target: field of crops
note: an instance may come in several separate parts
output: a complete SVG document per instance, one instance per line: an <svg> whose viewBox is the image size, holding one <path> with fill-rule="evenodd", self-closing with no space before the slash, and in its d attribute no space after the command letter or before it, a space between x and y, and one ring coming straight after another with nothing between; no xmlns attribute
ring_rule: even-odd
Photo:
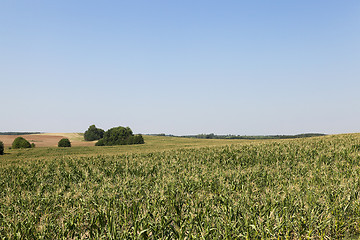
<svg viewBox="0 0 360 240"><path fill-rule="evenodd" d="M159 147L159 151L152 151L148 146L129 146L135 149L132 153L116 153L116 148L88 147L89 155L78 149L53 150L49 149L12 152L0 157L0 235L2 239L342 239L357 236L360 232L360 134L348 134L305 139L288 140L221 142L220 146L205 147L194 142L179 144L180 148L170 144L168 148ZM157 138L162 140L166 146L166 138ZM106 148L112 153L106 155Z"/></svg>

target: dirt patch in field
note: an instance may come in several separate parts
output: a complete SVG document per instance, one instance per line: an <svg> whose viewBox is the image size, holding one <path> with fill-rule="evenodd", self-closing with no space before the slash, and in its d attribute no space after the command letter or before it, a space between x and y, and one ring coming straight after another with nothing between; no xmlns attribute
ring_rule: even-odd
<svg viewBox="0 0 360 240"><path fill-rule="evenodd" d="M29 141L30 143L34 143L36 147L57 147L59 140L63 138L68 138L71 142L72 146L94 146L95 142L87 142L79 139L81 139L81 138L74 135L70 135L72 136L71 138L69 134L32 134L28 135L0 135L0 141L4 142L5 147L10 147L15 138L20 137L22 137Z"/></svg>

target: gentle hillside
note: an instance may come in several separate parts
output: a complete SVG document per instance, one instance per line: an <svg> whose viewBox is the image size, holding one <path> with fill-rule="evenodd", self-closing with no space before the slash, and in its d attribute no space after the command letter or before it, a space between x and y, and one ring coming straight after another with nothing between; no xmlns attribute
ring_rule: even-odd
<svg viewBox="0 0 360 240"><path fill-rule="evenodd" d="M360 234L360 133L287 140L209 140L146 136L146 144L134 146L99 147L43 148L12 150L0 157L0 235L5 239L349 239Z"/></svg>
<svg viewBox="0 0 360 240"><path fill-rule="evenodd" d="M108 155L113 155L139 153L159 152L164 151L183 148L194 148L214 146L222 146L232 144L240 144L251 143L251 141L243 140L204 139L195 139L175 137L170 137L152 136L144 135L145 144L137 145L131 145L99 147L95 147L94 145L96 141L92 142L86 142L82 140L82 135L77 133L46 133L48 134L33 135L23 136L31 142L34 142L30 140L40 139L34 143L40 146L32 149L5 149L5 155L0 158L0 161L5 162L7 160L23 158L31 159L59 157L60 156L85 156ZM57 148L57 143L62 137L67 137L71 140L73 147L66 149ZM10 146L14 137L10 136L11 141L4 141L5 146ZM43 143L46 147L41 147Z"/></svg>
<svg viewBox="0 0 360 240"><path fill-rule="evenodd" d="M67 138L71 141L73 146L94 146L95 142L85 142L83 138L83 134L79 133L39 133L41 134L37 134L11 135L0 135L0 141L4 142L5 147L10 147L15 138L19 137L23 137L31 143L35 143L36 147L56 147L59 140L63 138Z"/></svg>

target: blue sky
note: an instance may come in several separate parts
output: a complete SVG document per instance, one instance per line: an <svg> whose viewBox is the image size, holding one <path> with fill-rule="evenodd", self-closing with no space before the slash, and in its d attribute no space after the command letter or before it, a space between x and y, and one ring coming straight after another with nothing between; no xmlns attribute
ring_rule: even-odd
<svg viewBox="0 0 360 240"><path fill-rule="evenodd" d="M92 123L105 130L115 126L129 126L137 133L163 133L179 135L205 133L250 135L275 134L292 134L309 132L336 133L360 132L360 2L356 0L342 1L321 0L289 1L215 1L209 0L189 1L111 1L15 1L5 0L0 2L0 96L1 104L0 131L84 132Z"/></svg>

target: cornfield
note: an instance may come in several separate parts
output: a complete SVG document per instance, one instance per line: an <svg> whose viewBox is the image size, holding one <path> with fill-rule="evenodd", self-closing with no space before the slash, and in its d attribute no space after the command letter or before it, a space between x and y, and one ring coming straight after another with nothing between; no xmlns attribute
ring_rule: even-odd
<svg viewBox="0 0 360 240"><path fill-rule="evenodd" d="M186 148L155 152L112 155L78 156L48 156L48 158L15 159L2 165L0 169L0 235L2 239L342 239L357 236L360 232L360 135L352 134L314 138L277 141L254 141L249 143L197 148Z"/></svg>

